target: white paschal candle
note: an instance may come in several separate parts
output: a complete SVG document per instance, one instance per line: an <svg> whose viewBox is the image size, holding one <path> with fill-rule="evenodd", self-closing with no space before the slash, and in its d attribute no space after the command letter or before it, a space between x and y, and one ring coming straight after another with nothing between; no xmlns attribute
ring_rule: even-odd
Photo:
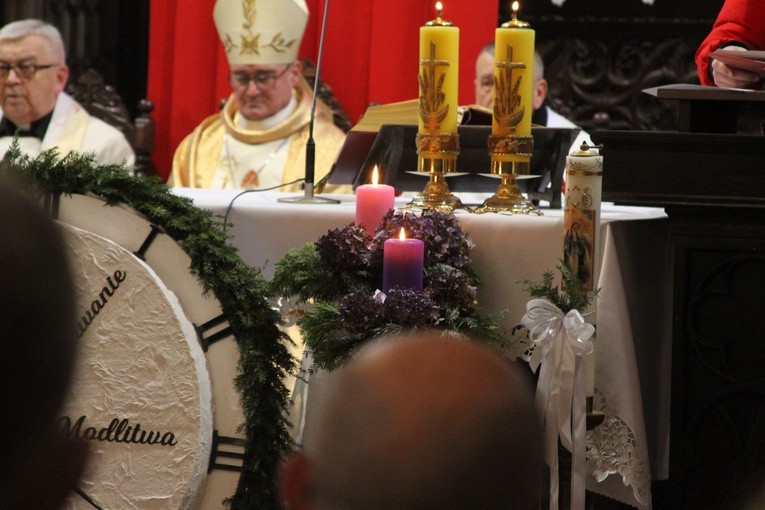
<svg viewBox="0 0 765 510"><path fill-rule="evenodd" d="M596 151L585 146L574 151L566 159L566 183L564 221L565 228L564 243L564 260L568 268L581 282L583 289L591 291L597 288L597 277L599 269L599 254L600 222L603 164L603 157ZM585 358L586 395L594 395L595 367L595 350ZM596 320L586 317L589 322L595 324ZM586 310L580 310L581 314L586 314Z"/></svg>

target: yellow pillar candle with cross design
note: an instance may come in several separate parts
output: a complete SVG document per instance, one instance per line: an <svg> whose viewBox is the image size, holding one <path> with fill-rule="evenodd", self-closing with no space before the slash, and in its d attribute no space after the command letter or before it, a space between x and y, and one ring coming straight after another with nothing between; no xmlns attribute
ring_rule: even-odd
<svg viewBox="0 0 765 510"><path fill-rule="evenodd" d="M420 28L419 103L419 133L438 134L457 133L459 69L459 29L450 22L442 18L442 3L436 2L437 17Z"/></svg>
<svg viewBox="0 0 765 510"><path fill-rule="evenodd" d="M531 136L531 129L534 55L535 33L528 23L517 19L518 2L513 2L513 18L495 30L495 79L492 136ZM502 157L508 161L517 161L526 162L530 161L530 156L508 155Z"/></svg>

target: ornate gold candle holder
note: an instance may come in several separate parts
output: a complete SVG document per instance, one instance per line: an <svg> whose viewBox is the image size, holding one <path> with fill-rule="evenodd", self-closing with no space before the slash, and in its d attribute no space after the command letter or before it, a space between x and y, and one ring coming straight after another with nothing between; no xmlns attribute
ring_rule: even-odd
<svg viewBox="0 0 765 510"><path fill-rule="evenodd" d="M488 141L489 150L491 159L491 174L500 176L501 182L493 196L485 200L483 204L473 211L477 213L496 212L510 212L514 214L531 214L542 215L541 211L521 194L517 181L517 176L530 174L530 159L533 147L533 137L529 135L490 135ZM520 159L527 159L527 161L517 161Z"/></svg>
<svg viewBox="0 0 765 510"><path fill-rule="evenodd" d="M420 29L419 111L418 130L416 145L418 157L418 172L429 174L429 181L422 192L416 195L406 208L430 208L449 212L464 205L451 193L445 179L447 173L455 173L457 156L459 152L459 138L457 132L457 117L459 73L459 29L451 22L443 18L443 4L436 2L436 18L425 23Z"/></svg>
<svg viewBox="0 0 765 510"><path fill-rule="evenodd" d="M418 157L418 172L429 174L429 181L422 192L415 195L407 208L424 208L436 209L447 212L464 207L459 198L452 194L446 181L446 174L456 172L456 160L459 153L459 136L454 133L417 133L416 142Z"/></svg>

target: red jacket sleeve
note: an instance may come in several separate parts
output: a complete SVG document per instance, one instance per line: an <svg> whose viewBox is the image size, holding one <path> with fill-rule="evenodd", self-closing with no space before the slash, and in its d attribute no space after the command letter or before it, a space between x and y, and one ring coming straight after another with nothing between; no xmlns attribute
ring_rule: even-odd
<svg viewBox="0 0 765 510"><path fill-rule="evenodd" d="M726 0L715 22L711 31L701 44L696 53L695 58L700 82L704 85L714 85L709 71L710 59L709 54L729 42L734 42L744 46L751 50L765 50L765 6L761 0Z"/></svg>

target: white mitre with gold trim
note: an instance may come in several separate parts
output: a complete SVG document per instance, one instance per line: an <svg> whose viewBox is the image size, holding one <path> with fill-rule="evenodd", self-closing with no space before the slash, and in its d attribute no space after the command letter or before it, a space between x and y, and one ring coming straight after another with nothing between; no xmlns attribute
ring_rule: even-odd
<svg viewBox="0 0 765 510"><path fill-rule="evenodd" d="M305 0L217 0L213 12L215 24L220 38L224 46L229 65L264 65L290 63L296 60L304 31L308 20L308 8Z"/></svg>

